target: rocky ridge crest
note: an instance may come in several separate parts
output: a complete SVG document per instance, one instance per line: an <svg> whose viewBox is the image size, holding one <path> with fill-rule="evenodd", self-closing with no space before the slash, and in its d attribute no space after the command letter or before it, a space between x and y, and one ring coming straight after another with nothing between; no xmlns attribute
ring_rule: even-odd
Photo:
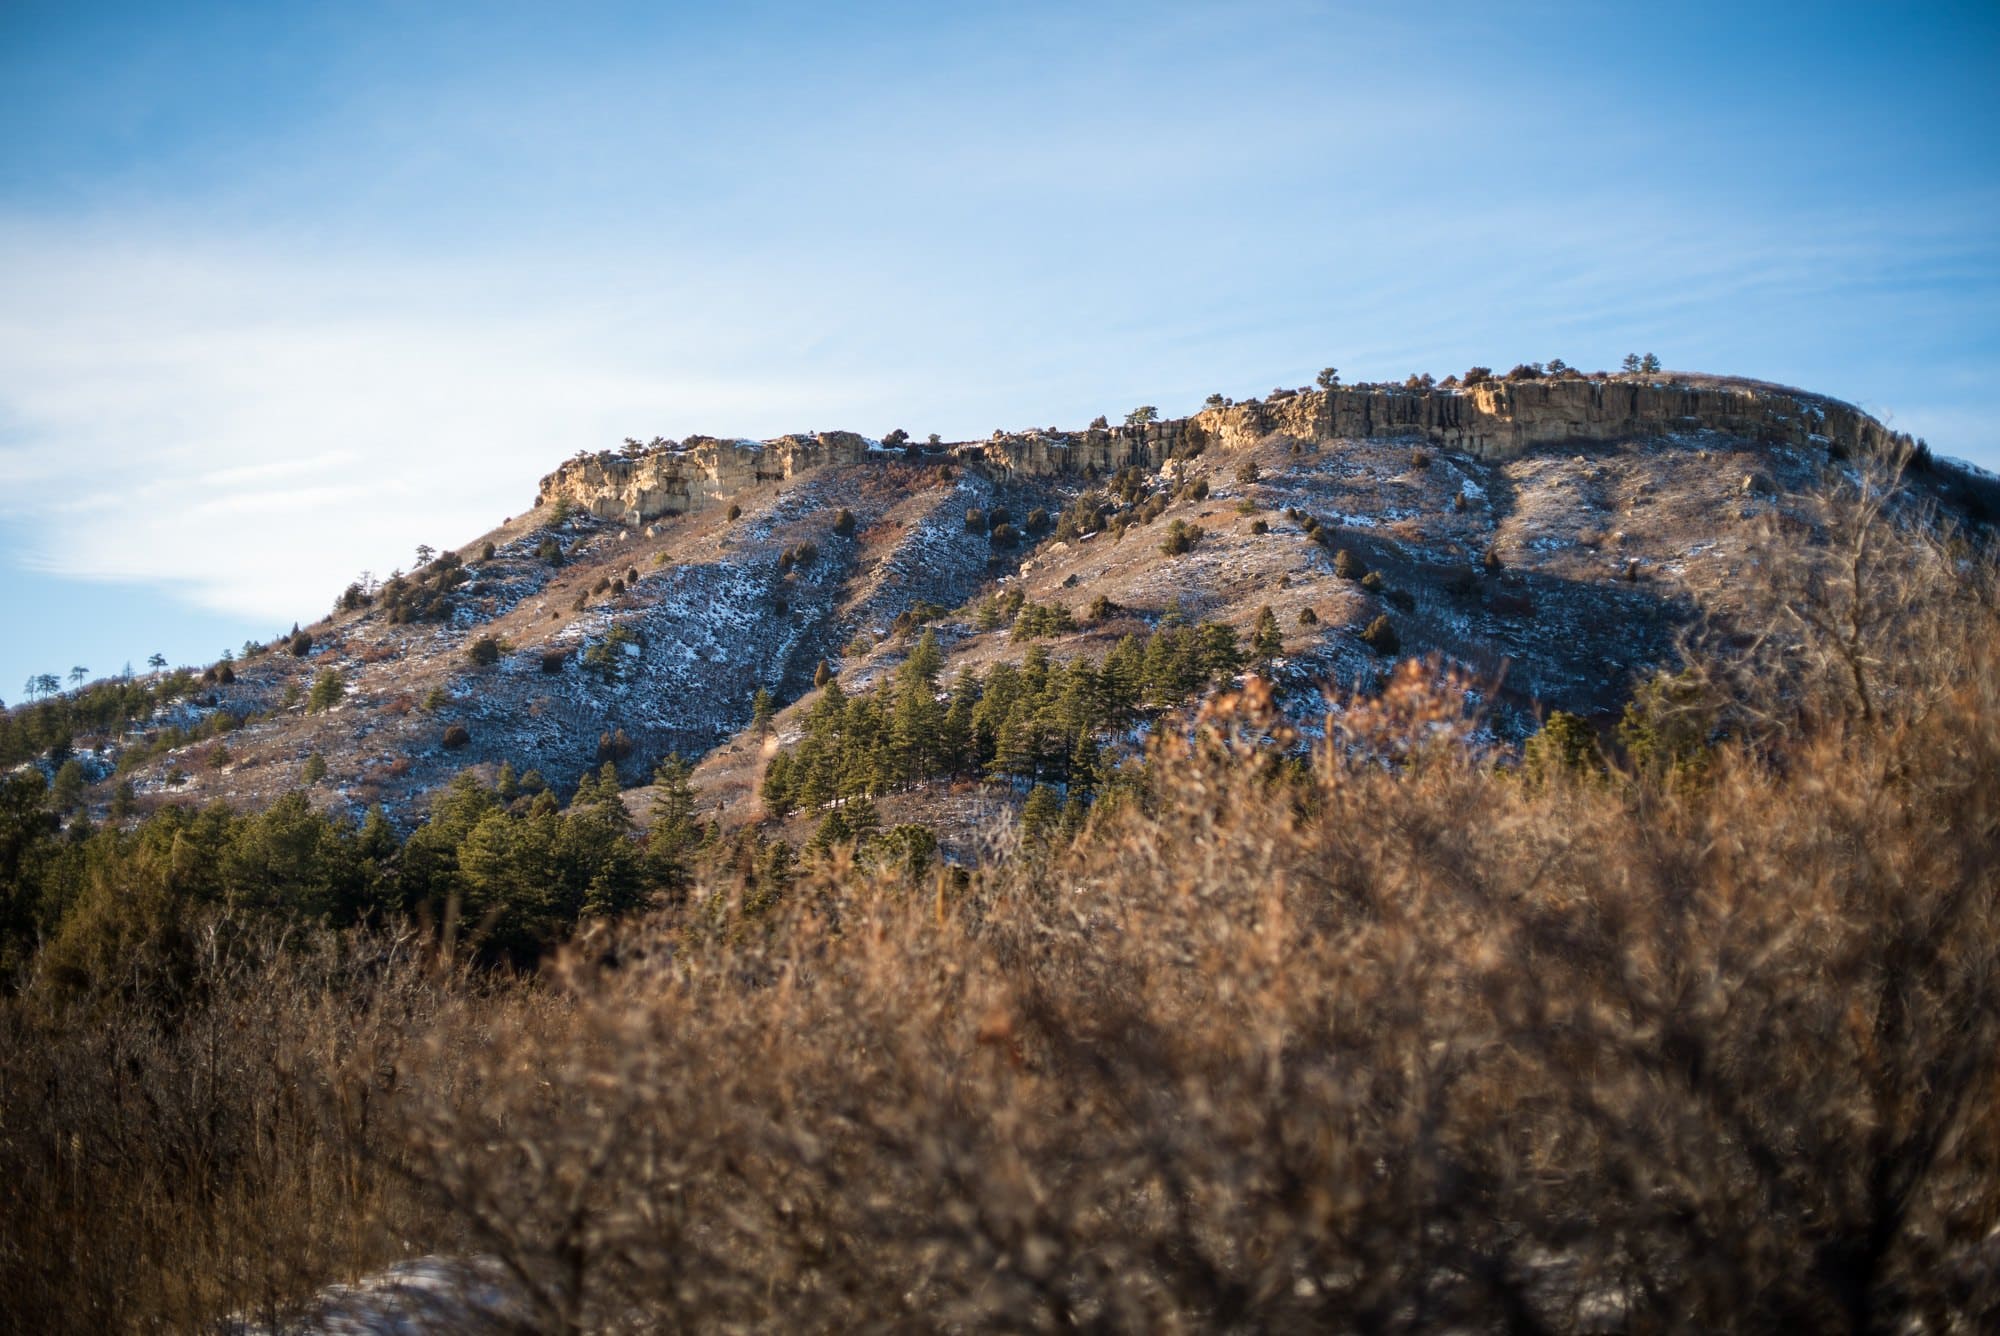
<svg viewBox="0 0 2000 1336"><path fill-rule="evenodd" d="M1513 459L1534 448L1712 431L1763 444L1822 449L1837 454L1884 454L1909 441L1859 409L1832 398L1760 383L1709 377L1650 380L1572 376L1521 380L1487 380L1467 387L1416 389L1381 384L1288 392L1205 409L1187 417L1073 431L996 432L989 440L909 447L917 457L961 464L999 477L1105 477L1129 466L1158 471L1169 459L1192 456L1213 445L1227 451L1247 449L1277 432L1305 443L1406 437L1487 460ZM854 464L887 451L854 432L792 434L763 442L694 437L627 452L580 454L540 481L537 505L564 504L606 520L632 525L712 506L759 482L780 481L826 467Z"/></svg>

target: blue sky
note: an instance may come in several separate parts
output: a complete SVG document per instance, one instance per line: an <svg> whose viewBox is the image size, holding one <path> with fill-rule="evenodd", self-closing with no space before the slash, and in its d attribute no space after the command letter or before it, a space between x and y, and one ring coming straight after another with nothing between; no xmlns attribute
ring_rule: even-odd
<svg viewBox="0 0 2000 1336"><path fill-rule="evenodd" d="M2000 467L1989 381L2000 352L2000 18L1992 3L1875 5L1308 4L127 5L9 1L0 19L0 698L34 672L111 671L156 651L189 663L320 614L356 573L405 565L415 545L460 543L531 504L537 478L569 454L634 435L743 434L832 427L981 437L997 426L1074 424L1144 402L1184 412L1209 391L1253 395L1335 363L1350 380L1560 357L1589 368L1652 349L1671 367L1759 375L1851 398L1950 453Z"/></svg>

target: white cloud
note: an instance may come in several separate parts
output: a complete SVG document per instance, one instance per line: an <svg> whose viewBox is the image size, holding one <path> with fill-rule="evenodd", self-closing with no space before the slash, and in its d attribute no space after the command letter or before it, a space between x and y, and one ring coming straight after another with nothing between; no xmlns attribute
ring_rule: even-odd
<svg viewBox="0 0 2000 1336"><path fill-rule="evenodd" d="M221 612L285 620L317 611L360 569L405 565L416 543L461 543L530 505L536 480L570 453L682 423L709 422L712 430L781 429L854 392L795 380L752 384L704 369L703 343L733 333L710 297L691 304L681 323L641 291L586 308L541 305L476 272L357 261L312 266L192 245L65 238L16 226L0 237L9 287L0 311L0 512L29 534L28 565L80 578L158 580Z"/></svg>

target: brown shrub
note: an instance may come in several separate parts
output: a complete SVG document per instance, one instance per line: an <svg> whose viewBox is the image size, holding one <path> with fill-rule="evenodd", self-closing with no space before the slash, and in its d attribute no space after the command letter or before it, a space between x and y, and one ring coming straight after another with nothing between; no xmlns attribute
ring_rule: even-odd
<svg viewBox="0 0 2000 1336"><path fill-rule="evenodd" d="M358 935L280 952L195 923L192 1002L171 1016L129 1006L108 1017L44 1012L31 996L0 1003L0 1307L48 1330L209 1326L417 1251L494 1258L538 1330L701 1329L1220 1330L1552 1328L1822 1330L1991 1329L2000 1315L2000 821L2000 630L1991 571L1965 576L1939 548L1830 509L1833 567L1773 562L1730 634L1768 628L1745 652L1697 636L1671 708L1725 723L1695 783L1656 783L1643 772L1513 779L1470 747L1464 681L1406 662L1380 694L1345 698L1303 767L1252 739L1292 740L1259 681L1210 705L1194 734L1165 730L1141 788L1093 812L1082 838L956 879L859 868L840 853L777 890L720 856L673 914L588 935L533 981L467 976L402 938Z"/></svg>
<svg viewBox="0 0 2000 1336"><path fill-rule="evenodd" d="M1362 641L1379 654L1392 657L1400 651L1400 639L1391 620L1384 614L1373 619L1361 634Z"/></svg>
<svg viewBox="0 0 2000 1336"><path fill-rule="evenodd" d="M399 756L369 763L362 772L363 785L373 789L386 782L406 776L413 768L413 760L406 756Z"/></svg>
<svg viewBox="0 0 2000 1336"><path fill-rule="evenodd" d="M410 968L415 939L319 934L280 943L225 920L195 938L188 966L203 985L203 1001L172 1020L134 1008L85 1019L41 1010L18 999L0 1008L0 1057L10 1081L31 1083L35 1099L0 1096L8 1190L0 1200L9 1245L0 1254L0 1304L7 1329L84 1332L136 1325L200 1331L231 1311L268 1321L331 1274L355 1272L390 1260L384 1229L421 1236L449 1222L367 1155L368 1133L398 1085L396 1064L418 1034L438 1035L443 1011L464 1008L451 973ZM32 1132L42 1143L32 1155L14 1139Z"/></svg>

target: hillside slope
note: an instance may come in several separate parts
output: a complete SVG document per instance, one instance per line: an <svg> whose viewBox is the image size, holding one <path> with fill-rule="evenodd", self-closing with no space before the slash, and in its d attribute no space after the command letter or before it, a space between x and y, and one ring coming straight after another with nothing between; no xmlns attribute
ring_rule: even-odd
<svg viewBox="0 0 2000 1336"><path fill-rule="evenodd" d="M235 663L138 727L76 739L102 817L122 777L138 810L165 800L260 805L309 780L315 803L355 815L379 802L399 824L415 819L429 793L465 767L538 773L560 791L608 760L635 786L670 752L694 759L702 807L732 824L767 817L757 796L769 756L797 742L822 661L850 696L888 679L928 623L945 658L940 683L1023 658L1029 640L994 622L994 607L1062 608L1069 626L1030 638L1055 662L1104 657L1121 639L1183 622L1227 625L1247 652L1264 608L1274 614L1283 644L1258 664L1308 735L1322 714L1320 687L1371 682L1393 657L1368 643L1368 629L1386 618L1399 656L1439 654L1483 684L1490 737L1515 742L1550 708L1596 717L1616 711L1637 677L1670 661L1675 631L1701 612L1725 612L1754 535L1851 451L1908 449L1872 419L1817 396L1704 377L1651 386L1579 379L1454 392L1370 387L1218 406L1172 422L894 450L843 432L771 443L667 442L574 460L548 477L536 509L379 590L352 589L334 615ZM982 823L1018 804L1024 786L956 784L885 795L884 818L938 824L962 846ZM1925 484L1975 519L1986 482L1939 466ZM772 732L751 732L752 696L762 688L778 709ZM1178 555L1167 538L1200 530Z"/></svg>

